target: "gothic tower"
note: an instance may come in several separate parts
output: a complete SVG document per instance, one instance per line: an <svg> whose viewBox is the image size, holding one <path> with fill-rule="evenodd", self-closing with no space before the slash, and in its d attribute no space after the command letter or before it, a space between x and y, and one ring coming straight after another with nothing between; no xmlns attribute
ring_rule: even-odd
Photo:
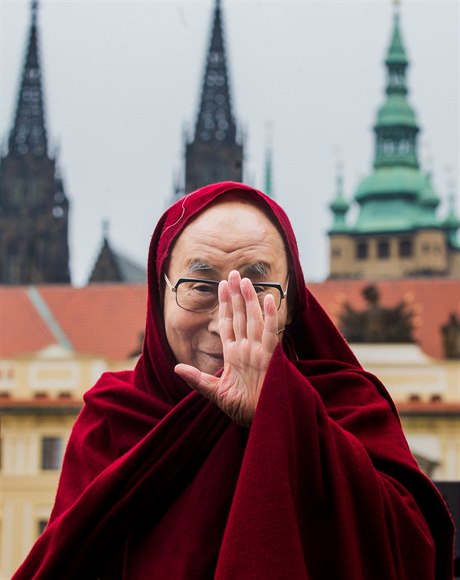
<svg viewBox="0 0 460 580"><path fill-rule="evenodd" d="M0 284L13 284L70 283L68 237L68 222L69 202L65 194L62 180L58 173L55 159L49 155L45 120L38 40L37 10L38 2L34 0L31 5L31 22L25 60L17 100L15 116L8 142L8 152L0 159Z"/></svg>
<svg viewBox="0 0 460 580"><path fill-rule="evenodd" d="M185 155L185 191L176 191L176 198L182 194L187 193L207 184L223 180L242 181L243 163L243 147L238 138L236 124L232 109L222 21L222 9L220 0L216 0L214 10L212 29L201 93L200 105L195 125L193 140L186 142Z"/></svg>
<svg viewBox="0 0 460 580"><path fill-rule="evenodd" d="M460 224L455 214L452 203L448 218L444 220L439 219L436 212L440 199L432 184L430 172L422 172L418 158L417 139L419 128L415 113L407 99L406 71L409 64L401 34L398 9L396 7L391 41L385 60L387 72L386 94L385 101L378 111L375 127L375 150L373 170L358 186L353 200L358 209L354 225L347 224L346 215L350 206L345 200L340 176L335 200L330 205L334 218L333 226L329 232L330 242L330 277L335 278L349 277L368 278L398 278L408 276L451 276L460 277L460 246L456 237Z"/></svg>

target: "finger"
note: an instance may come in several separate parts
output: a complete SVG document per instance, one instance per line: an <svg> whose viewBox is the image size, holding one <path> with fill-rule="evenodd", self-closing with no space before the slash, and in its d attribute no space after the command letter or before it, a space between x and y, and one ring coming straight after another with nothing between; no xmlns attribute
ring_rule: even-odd
<svg viewBox="0 0 460 580"><path fill-rule="evenodd" d="M242 295L245 301L246 308L247 328L247 338L253 340L260 341L261 339L264 326L263 316L258 297L252 283L248 278L241 279L241 289Z"/></svg>
<svg viewBox="0 0 460 580"><path fill-rule="evenodd" d="M272 353L275 349L279 341L278 334L278 313L273 295L266 295L264 302L264 326L262 336L262 348L267 352Z"/></svg>
<svg viewBox="0 0 460 580"><path fill-rule="evenodd" d="M234 341L235 337L233 329L233 313L231 300L227 281L225 280L220 282L218 289L219 307L219 332L221 340L223 344Z"/></svg>
<svg viewBox="0 0 460 580"><path fill-rule="evenodd" d="M233 313L233 329L236 341L246 338L247 334L247 328L246 307L244 299L241 292L241 278L238 271L235 270L230 272L228 280L228 285L229 287Z"/></svg>
<svg viewBox="0 0 460 580"><path fill-rule="evenodd" d="M174 369L177 375L181 377L184 381L188 383L190 387L197 391L210 400L215 401L218 387L220 379L214 376L200 371L195 367L181 363L176 365Z"/></svg>

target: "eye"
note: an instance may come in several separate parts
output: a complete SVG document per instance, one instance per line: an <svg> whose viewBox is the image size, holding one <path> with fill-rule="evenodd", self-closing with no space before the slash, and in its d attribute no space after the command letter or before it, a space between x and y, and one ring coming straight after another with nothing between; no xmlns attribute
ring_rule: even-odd
<svg viewBox="0 0 460 580"><path fill-rule="evenodd" d="M202 294L215 293L215 289L214 285L210 284L202 283L198 283L193 286L192 290L196 292L197 293Z"/></svg>
<svg viewBox="0 0 460 580"><path fill-rule="evenodd" d="M256 293L257 294L261 294L265 292L266 290L266 288L262 286L254 284L254 289Z"/></svg>

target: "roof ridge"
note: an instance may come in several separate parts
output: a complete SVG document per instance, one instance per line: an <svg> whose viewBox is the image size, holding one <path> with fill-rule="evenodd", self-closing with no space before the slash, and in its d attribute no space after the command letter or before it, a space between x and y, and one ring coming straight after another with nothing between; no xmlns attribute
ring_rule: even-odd
<svg viewBox="0 0 460 580"><path fill-rule="evenodd" d="M27 287L27 294L36 310L48 328L61 346L72 351L75 349L58 322L53 315L47 304L37 288L33 286Z"/></svg>

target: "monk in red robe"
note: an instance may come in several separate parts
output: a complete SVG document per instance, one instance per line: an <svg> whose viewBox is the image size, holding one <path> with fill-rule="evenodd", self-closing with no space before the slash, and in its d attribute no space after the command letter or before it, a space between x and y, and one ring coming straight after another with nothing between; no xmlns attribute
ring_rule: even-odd
<svg viewBox="0 0 460 580"><path fill-rule="evenodd" d="M148 302L144 349L134 371L104 374L88 394L69 441L51 520L14 579L30 579L229 580L406 580L452 579L453 525L444 504L431 482L420 472L408 448L393 402L379 380L361 367L344 340L305 285L294 235L286 214L272 199L245 185L227 182L198 189L172 206L159 221L152 238L148 266Z"/></svg>

